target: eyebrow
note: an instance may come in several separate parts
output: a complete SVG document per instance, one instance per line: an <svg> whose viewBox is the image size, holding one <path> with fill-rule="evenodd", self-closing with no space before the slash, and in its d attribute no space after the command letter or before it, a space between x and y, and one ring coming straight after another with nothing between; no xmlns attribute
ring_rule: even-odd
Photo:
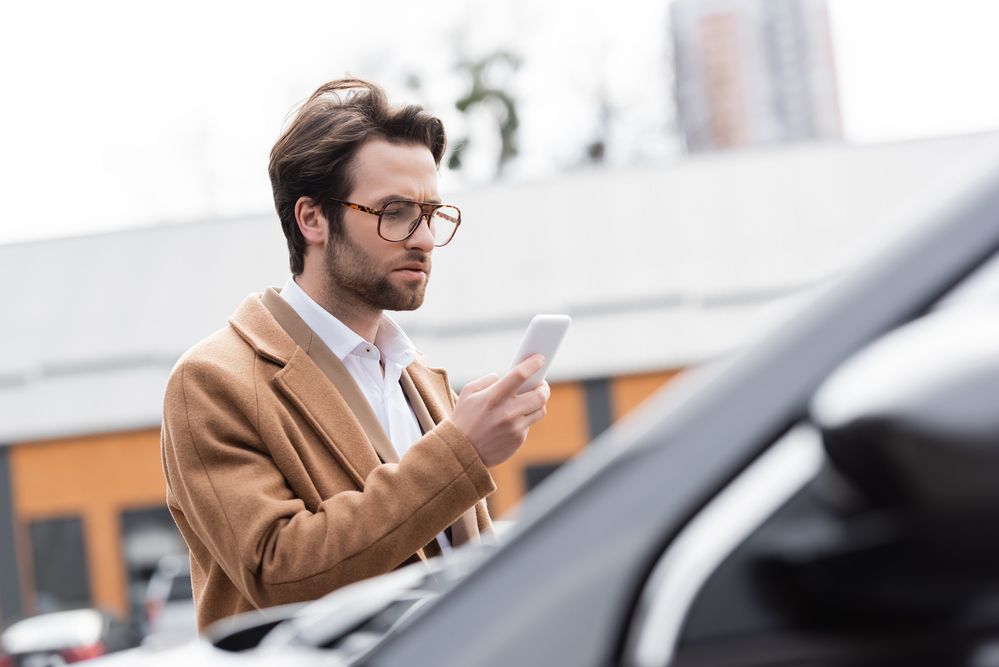
<svg viewBox="0 0 999 667"><path fill-rule="evenodd" d="M378 200L378 207L383 207L389 202L395 200L416 201L408 197L396 194L392 194L384 197ZM439 198L433 198L423 203L443 204L443 201Z"/></svg>

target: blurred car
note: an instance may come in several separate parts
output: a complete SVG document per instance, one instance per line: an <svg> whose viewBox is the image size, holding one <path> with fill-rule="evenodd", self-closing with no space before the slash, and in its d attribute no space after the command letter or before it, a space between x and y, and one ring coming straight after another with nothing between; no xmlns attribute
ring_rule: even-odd
<svg viewBox="0 0 999 667"><path fill-rule="evenodd" d="M146 626L146 635L142 643L163 646L177 644L194 638L197 634L196 617L191 585L189 556L185 554L171 554L161 558L147 586L144 598L144 607Z"/></svg>
<svg viewBox="0 0 999 667"><path fill-rule="evenodd" d="M136 654L131 664L162 664L196 655L188 664L269 664L426 665L721 666L833 665L860 666L929 665L988 667L999 663L999 175L988 172L959 198L947 201L863 266L835 281L778 329L744 352L681 377L549 478L523 502L518 521L500 540L341 589L313 603L283 607L220 622L182 653Z"/></svg>
<svg viewBox="0 0 999 667"><path fill-rule="evenodd" d="M38 615L13 623L0 634L0 667L53 667L88 660L136 646L139 638L129 626L115 615L94 609L79 609Z"/></svg>

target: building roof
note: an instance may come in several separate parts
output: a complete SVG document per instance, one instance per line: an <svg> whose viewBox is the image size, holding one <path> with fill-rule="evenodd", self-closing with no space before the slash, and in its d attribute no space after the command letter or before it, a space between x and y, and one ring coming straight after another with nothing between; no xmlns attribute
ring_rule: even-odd
<svg viewBox="0 0 999 667"><path fill-rule="evenodd" d="M579 170L547 181L494 185L454 195L465 220L454 242L434 254L434 271L424 308L395 317L432 363L447 366L456 384L508 366L527 321L537 312L568 312L575 321L551 375L553 379L589 378L673 368L712 358L746 343L757 332L784 314L796 295L841 270L869 235L897 233L987 165L999 162L999 135L988 134L858 147L835 143L701 155L654 167ZM282 284L287 276L286 246L274 213L0 246L0 276L9 289L0 360L0 443L157 426L166 376L184 349L221 326L247 293Z"/></svg>

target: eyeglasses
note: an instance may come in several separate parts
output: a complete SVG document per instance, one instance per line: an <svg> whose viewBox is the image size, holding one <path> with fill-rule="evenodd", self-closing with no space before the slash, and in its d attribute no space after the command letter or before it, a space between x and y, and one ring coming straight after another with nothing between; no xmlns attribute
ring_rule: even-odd
<svg viewBox="0 0 999 667"><path fill-rule="evenodd" d="M441 247L450 242L461 222L461 214L458 208L450 205L402 200L393 200L386 203L380 210L346 201L330 198L334 202L355 210L378 216L378 225L377 232L382 239L392 242L402 242L409 238L418 228L423 219L426 218L436 247Z"/></svg>

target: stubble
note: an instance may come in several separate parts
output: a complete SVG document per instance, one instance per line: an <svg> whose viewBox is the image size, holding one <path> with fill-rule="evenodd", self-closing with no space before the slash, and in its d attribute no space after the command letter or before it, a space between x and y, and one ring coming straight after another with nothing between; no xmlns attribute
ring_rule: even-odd
<svg viewBox="0 0 999 667"><path fill-rule="evenodd" d="M419 283L394 284L390 279L391 266L380 266L361 248L355 244L344 234L334 234L326 245L325 256L328 294L335 300L344 296L378 310L407 311L418 309L424 301L426 288L429 281L431 258L420 250L412 249L398 262L419 262L427 267L427 278Z"/></svg>

